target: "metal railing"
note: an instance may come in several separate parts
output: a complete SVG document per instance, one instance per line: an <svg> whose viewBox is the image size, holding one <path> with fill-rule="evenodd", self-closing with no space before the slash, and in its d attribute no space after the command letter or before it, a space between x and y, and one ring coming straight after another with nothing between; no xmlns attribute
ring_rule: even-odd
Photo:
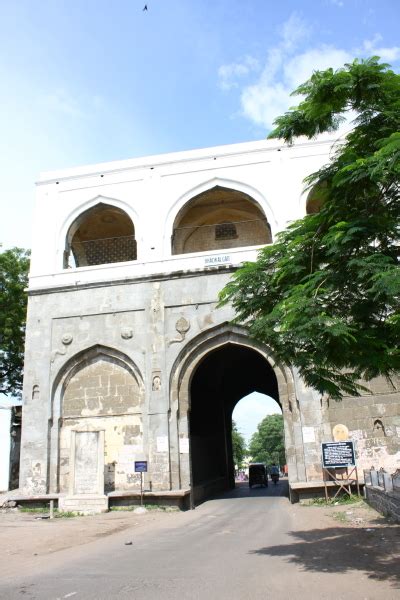
<svg viewBox="0 0 400 600"><path fill-rule="evenodd" d="M225 221L211 224L201 225L185 225L174 228L172 236L172 252L176 254L217 249L225 247L222 245L226 242L228 247L238 247L271 243L272 239L270 225L266 219L249 219L251 220L231 221Z"/></svg>
<svg viewBox="0 0 400 600"><path fill-rule="evenodd" d="M101 238L93 240L83 241L73 241L71 245L70 254L73 257L76 267L98 265L121 262L132 261L137 259L137 243L134 236L123 236L107 238ZM72 266L68 260L69 267Z"/></svg>

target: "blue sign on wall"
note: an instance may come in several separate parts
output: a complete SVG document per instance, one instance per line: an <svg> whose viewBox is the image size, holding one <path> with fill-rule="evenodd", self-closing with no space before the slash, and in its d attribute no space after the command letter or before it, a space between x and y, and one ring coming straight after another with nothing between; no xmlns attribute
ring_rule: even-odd
<svg viewBox="0 0 400 600"><path fill-rule="evenodd" d="M135 461L135 472L147 472L147 461Z"/></svg>

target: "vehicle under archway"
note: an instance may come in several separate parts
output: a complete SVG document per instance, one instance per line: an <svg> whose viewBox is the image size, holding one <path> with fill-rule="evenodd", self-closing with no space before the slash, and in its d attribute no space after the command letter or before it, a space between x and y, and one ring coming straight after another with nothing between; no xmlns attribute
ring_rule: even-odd
<svg viewBox="0 0 400 600"><path fill-rule="evenodd" d="M232 412L238 401L253 391L257 391L273 398L279 403L279 399L277 379L273 369L263 356L255 350L241 345L228 343L217 349L209 352L196 369L191 380L190 393L190 423L192 484L194 489L201 488L202 492L194 496L203 497L214 492L235 487L235 478L232 448Z"/></svg>

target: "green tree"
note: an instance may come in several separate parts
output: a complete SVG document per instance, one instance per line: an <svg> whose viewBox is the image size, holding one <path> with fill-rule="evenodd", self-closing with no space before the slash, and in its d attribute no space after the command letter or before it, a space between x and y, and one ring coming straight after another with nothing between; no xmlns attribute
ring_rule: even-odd
<svg viewBox="0 0 400 600"><path fill-rule="evenodd" d="M300 104L276 120L276 128L269 136L282 138L290 144L294 137L302 135L312 138L321 132L336 131L347 112L356 117L351 132L337 143L334 156L328 164L306 179L309 190L320 190L320 210L292 223L287 230L279 234L275 243L261 250L256 263L245 263L221 293L221 304L232 303L236 313L236 322L247 325L252 336L267 343L280 363L297 367L305 382L320 392L339 400L343 394L357 395L361 389L359 382L381 375L389 378L400 369L400 318L399 309L400 287L399 259L400 245L400 185L400 76L375 57L345 65L343 69L318 71L293 93L305 96Z"/></svg>
<svg viewBox="0 0 400 600"><path fill-rule="evenodd" d="M235 465L240 469L247 454L246 442L243 436L239 431L235 422L236 421L232 421L232 440L233 460Z"/></svg>
<svg viewBox="0 0 400 600"><path fill-rule="evenodd" d="M274 462L279 465L283 465L286 463L284 437L284 427L282 415L274 414L265 417L258 426L256 431L252 437L249 446L249 453L254 462L262 462L269 465Z"/></svg>
<svg viewBox="0 0 400 600"><path fill-rule="evenodd" d="M22 388L25 329L27 298L25 290L28 280L29 258L29 252L18 247L0 252L0 394L19 396Z"/></svg>

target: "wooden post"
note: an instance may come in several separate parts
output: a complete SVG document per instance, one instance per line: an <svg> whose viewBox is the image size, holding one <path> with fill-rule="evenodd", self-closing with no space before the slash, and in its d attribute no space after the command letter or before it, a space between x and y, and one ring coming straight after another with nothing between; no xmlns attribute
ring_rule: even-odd
<svg viewBox="0 0 400 600"><path fill-rule="evenodd" d="M328 503L329 497L328 495L328 491L326 481L326 471L327 470L323 469L323 477L325 493L325 497L326 503Z"/></svg>

